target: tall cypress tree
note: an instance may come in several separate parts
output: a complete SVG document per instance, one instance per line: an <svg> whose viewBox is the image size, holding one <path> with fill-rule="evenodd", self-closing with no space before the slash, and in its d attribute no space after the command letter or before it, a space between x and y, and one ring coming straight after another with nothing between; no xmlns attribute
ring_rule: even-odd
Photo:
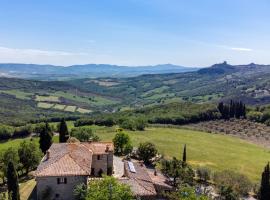
<svg viewBox="0 0 270 200"><path fill-rule="evenodd" d="M52 132L50 127L48 123L46 121L45 127L43 127L41 132L40 134L40 138L39 142L41 151L45 154L48 149L49 149L52 144Z"/></svg>
<svg viewBox="0 0 270 200"><path fill-rule="evenodd" d="M269 162L265 167L264 172L262 174L261 185L259 193L259 199L262 200L269 200L270 198L270 177Z"/></svg>
<svg viewBox="0 0 270 200"><path fill-rule="evenodd" d="M60 123L59 126L59 141L60 143L64 143L68 140L69 136L68 129L67 125L64 119L65 118L63 118Z"/></svg>
<svg viewBox="0 0 270 200"><path fill-rule="evenodd" d="M19 187L18 180L18 176L14 166L13 162L9 162L8 164L7 171L7 179L8 193L11 200L20 200Z"/></svg>
<svg viewBox="0 0 270 200"><path fill-rule="evenodd" d="M186 163L187 156L186 155L186 143L184 146L183 154L183 158L182 159L183 163Z"/></svg>

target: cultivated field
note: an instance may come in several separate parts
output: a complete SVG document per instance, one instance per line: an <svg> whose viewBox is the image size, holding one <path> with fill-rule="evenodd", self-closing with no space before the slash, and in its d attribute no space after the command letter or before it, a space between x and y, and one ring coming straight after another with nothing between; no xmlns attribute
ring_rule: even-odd
<svg viewBox="0 0 270 200"><path fill-rule="evenodd" d="M36 99L36 101L47 102L60 102L59 97L55 96L44 96L36 95L35 101Z"/></svg>
<svg viewBox="0 0 270 200"><path fill-rule="evenodd" d="M194 124L191 124L186 127L188 127L195 130L200 130L205 132L230 135L238 137L269 148L270 146L270 127L265 125L266 124L252 122L247 120L232 119L230 120L218 120L214 121L202 122Z"/></svg>

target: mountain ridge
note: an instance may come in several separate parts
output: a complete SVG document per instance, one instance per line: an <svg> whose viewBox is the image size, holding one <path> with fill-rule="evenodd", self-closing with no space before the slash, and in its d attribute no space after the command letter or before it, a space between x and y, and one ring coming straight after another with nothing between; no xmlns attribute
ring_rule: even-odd
<svg viewBox="0 0 270 200"><path fill-rule="evenodd" d="M0 63L0 75L3 76L10 77L25 78L47 80L52 80L82 78L87 78L110 77L132 77L144 74L152 74L175 73L180 73L184 72L195 71L199 68L191 67L185 67L176 65L168 64L164 64L144 66L127 66L104 64L96 64L74 65L69 66L45 65L31 64L9 63Z"/></svg>

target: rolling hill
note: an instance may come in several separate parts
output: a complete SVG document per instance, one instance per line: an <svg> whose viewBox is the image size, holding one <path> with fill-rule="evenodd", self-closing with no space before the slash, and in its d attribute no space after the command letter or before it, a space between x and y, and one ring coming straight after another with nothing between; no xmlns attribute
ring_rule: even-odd
<svg viewBox="0 0 270 200"><path fill-rule="evenodd" d="M0 109L4 116L11 119L11 117L3 114L11 110L14 114L18 110L24 114L31 110L32 116L34 118L45 113L48 117L52 113L63 113L66 115L87 115L98 112L114 112L133 109L151 107L157 105L162 105L176 102L209 103L221 100L225 101L231 99L241 99L245 104L255 105L270 104L270 65L258 65L253 63L246 65L240 65L234 66L224 62L210 67L191 72L141 75L136 77L122 78L111 77L107 78L93 78L75 79L63 81L49 81L29 80L14 78L0 78L0 88L1 102ZM13 108L12 104L17 104ZM17 108L18 105L23 105Z"/></svg>

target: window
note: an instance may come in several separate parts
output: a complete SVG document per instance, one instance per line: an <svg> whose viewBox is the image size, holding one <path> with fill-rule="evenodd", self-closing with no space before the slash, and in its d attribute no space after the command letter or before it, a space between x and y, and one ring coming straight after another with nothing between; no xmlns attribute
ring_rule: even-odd
<svg viewBox="0 0 270 200"><path fill-rule="evenodd" d="M99 155L97 155L97 160L101 160L101 156Z"/></svg>
<svg viewBox="0 0 270 200"><path fill-rule="evenodd" d="M61 178L57 178L57 184L66 184L67 182L67 178L65 177L59 177Z"/></svg>
<svg viewBox="0 0 270 200"><path fill-rule="evenodd" d="M91 175L93 175L94 177L95 173L95 168L91 168Z"/></svg>

